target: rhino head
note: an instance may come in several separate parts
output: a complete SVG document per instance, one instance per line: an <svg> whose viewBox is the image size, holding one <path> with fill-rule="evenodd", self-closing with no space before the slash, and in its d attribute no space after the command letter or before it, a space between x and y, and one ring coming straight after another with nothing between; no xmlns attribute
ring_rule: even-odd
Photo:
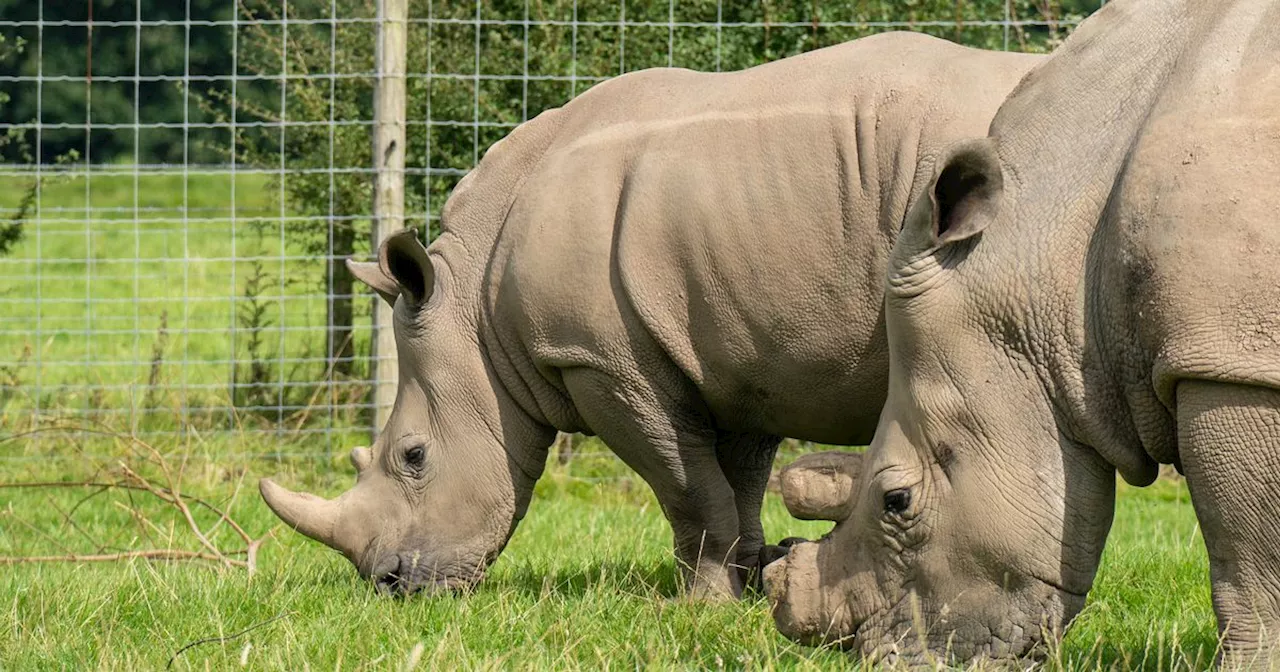
<svg viewBox="0 0 1280 672"><path fill-rule="evenodd" d="M355 487L333 500L287 490L266 478L260 482L260 492L274 513L294 529L343 553L363 575L385 592L406 594L421 590L457 589L474 585L503 548L526 510L541 467L535 459L519 460L508 449L521 449L515 455L534 455L528 448L551 443L551 431L532 422L504 392L481 345L476 314L461 285L446 263L437 268L411 228L390 236L380 248L378 263L348 263L349 270L392 305L399 371L397 395L387 423L371 448L354 448L350 457L358 475Z"/></svg>
<svg viewBox="0 0 1280 672"><path fill-rule="evenodd" d="M796 463L791 480L810 484L783 491L790 507L838 523L821 542L798 544L764 571L777 625L784 634L807 643L839 645L869 658L932 666L973 660L1035 658L1084 605L1113 516L1115 467L1062 428L1063 413L1045 389L1063 381L1043 364L1046 359L1027 324L1031 288L1007 282L981 258L985 247L1007 244L978 235L1010 205L995 141L984 139L952 147L927 194L916 202L894 249L886 290L886 324L891 345L890 387L873 442L864 455L843 455L836 466ZM1037 245L1035 241L1008 241L1007 245Z"/></svg>

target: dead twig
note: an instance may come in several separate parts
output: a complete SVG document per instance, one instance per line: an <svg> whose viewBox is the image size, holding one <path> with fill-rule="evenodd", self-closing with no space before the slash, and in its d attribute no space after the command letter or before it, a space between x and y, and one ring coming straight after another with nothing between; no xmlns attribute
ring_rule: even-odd
<svg viewBox="0 0 1280 672"><path fill-rule="evenodd" d="M138 509L130 497L130 503L127 505L118 501L111 503L116 507L124 509L137 524L149 544L153 545L157 544L151 536L152 529L157 535L166 536L165 532ZM172 533L168 535L169 540L172 541Z"/></svg>
<svg viewBox="0 0 1280 672"><path fill-rule="evenodd" d="M201 545L205 547L208 551L230 566L216 545L209 540L193 517L190 509L182 498L170 487L167 492L158 489L121 462L118 466L126 476L140 484L144 489L158 498L176 507ZM167 467L164 471L169 475ZM247 542L252 540L246 538Z"/></svg>
<svg viewBox="0 0 1280 672"><path fill-rule="evenodd" d="M260 628L291 615L293 613L285 611L280 613L273 617L250 626L238 632L222 637L210 637L197 640L184 645L172 654L166 665L166 669L170 669L177 657L187 650L201 644L231 641Z"/></svg>
<svg viewBox="0 0 1280 672"><path fill-rule="evenodd" d="M245 568L251 576L256 570L257 549L273 532L257 538L250 535L220 507L200 498L180 492L180 482L186 465L184 460L176 475L161 452L137 437L116 435L145 450L146 454L139 457L157 465L165 480L163 484L153 482L122 462L116 464L120 480L55 481L16 483L0 483L0 489L82 488L94 490L68 512L54 506L67 522L96 548L93 553L83 554L77 553L46 533L9 513L17 521L51 542L65 552L61 555L27 556L0 556L0 565L8 565L43 562L104 562L137 558L167 560L199 560L216 562L226 567ZM196 551L165 548L104 553L108 546L95 540L72 519L72 514L86 501L114 488L128 493L130 502L127 506L118 501L113 503L124 508L138 524L149 543L154 544L148 528L165 537L165 533L140 511L133 502L133 492L146 493L176 509L203 550ZM210 538L224 522L245 543L245 548L232 551L224 550ZM200 525L193 511L193 505L217 515L217 519L206 532ZM243 561L228 556L244 556ZM172 529L167 541L172 544Z"/></svg>
<svg viewBox="0 0 1280 672"><path fill-rule="evenodd" d="M151 535L151 528L155 528L158 534L163 535L163 532L152 522L144 517L138 509L137 503L134 498L134 491L131 489L124 489L129 503L127 506L118 501L113 503L117 506L126 508L143 536L148 544L155 546L156 542Z"/></svg>
<svg viewBox="0 0 1280 672"><path fill-rule="evenodd" d="M152 492L147 488L142 486L123 482L81 481L45 481L38 482L0 483L0 489L41 488L101 488L105 490L118 489L147 492ZM191 503L202 507L219 516L219 521L225 521L240 537L248 539L249 535L220 508L199 497L181 493L177 496ZM161 492L172 495L173 493L163 488L159 488Z"/></svg>
<svg viewBox="0 0 1280 672"><path fill-rule="evenodd" d="M69 513L64 511L51 497L47 499L49 505L60 514L66 523L68 524L87 541L95 547L95 552L100 553L108 549L106 544L101 543L96 540L78 524L74 520Z"/></svg>
<svg viewBox="0 0 1280 672"><path fill-rule="evenodd" d="M60 562L109 562L137 558L167 560L182 560L187 559L204 560L229 563L234 566L247 568L248 564L244 561L228 559L221 554L217 555L195 551L189 551L173 549L150 549L104 554L78 554L70 553L63 555L39 556L0 556L0 565L9 565Z"/></svg>

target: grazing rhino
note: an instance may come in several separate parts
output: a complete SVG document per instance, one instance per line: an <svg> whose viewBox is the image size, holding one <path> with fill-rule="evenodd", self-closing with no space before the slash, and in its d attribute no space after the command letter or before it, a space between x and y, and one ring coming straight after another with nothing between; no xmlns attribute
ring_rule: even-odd
<svg viewBox="0 0 1280 672"><path fill-rule="evenodd" d="M1118 0L1087 19L1048 62L1029 73L997 113L988 137L956 144L938 164L931 186L914 207L893 251L884 298L891 364L888 401L867 454L811 457L783 476L784 494L798 515L838 521L823 542L798 544L764 571L778 627L788 636L811 642L837 642L867 656L921 665L1038 654L1084 605L1113 518L1116 474L1139 486L1154 481L1159 463L1175 464L1185 475L1208 550L1214 602L1227 663L1280 663L1280 308L1280 1Z"/></svg>
<svg viewBox="0 0 1280 672"><path fill-rule="evenodd" d="M344 553L364 575L393 592L471 585L498 555L526 510L556 430L597 434L651 485L675 533L676 554L694 596L737 595L764 542L759 512L779 436L842 444L870 441L885 396L888 360L881 314L883 274L912 197L922 192L931 173L926 164L952 141L984 132L1003 98L1041 57L974 50L920 34L896 33L874 36L734 73L709 74L677 69L650 69L615 78L515 129L459 184L444 207L441 235L426 249L411 230L388 237L375 264L351 264L352 272L392 303L401 378L393 410L372 451L355 449L356 487L332 501L291 492L265 479L259 487L270 508L295 529Z"/></svg>

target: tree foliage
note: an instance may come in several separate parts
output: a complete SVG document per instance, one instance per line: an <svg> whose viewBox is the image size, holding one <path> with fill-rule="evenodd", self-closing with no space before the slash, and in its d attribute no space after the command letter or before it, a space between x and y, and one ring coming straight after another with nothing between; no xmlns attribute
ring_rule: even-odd
<svg viewBox="0 0 1280 672"><path fill-rule="evenodd" d="M410 71L457 77L413 79L409 118L421 120L429 108L436 120L518 122L546 108L559 105L600 78L647 67L672 65L708 70L741 68L884 30L884 23L904 22L917 29L973 46L999 49L1008 48L1043 52L1065 36L1065 28L1097 8L1099 0L1008 0L965 0L718 0L482 0L411 0ZM230 96L232 72L239 74L237 98L263 105L260 111L281 115L280 82L269 78L283 73L327 73L336 66L347 79L337 82L338 119L370 119L370 77L375 45L376 0L187 0L167 3L142 0L0 0L0 16L23 25L3 28L10 45L24 41L30 48L0 64L0 75L45 76L38 93L35 81L0 82L0 91L12 99L0 114L5 123L32 123L40 106L44 124L75 124L82 128L44 129L42 156L53 158L73 148L98 163L133 157L133 129L95 128L86 140L83 123L140 126L138 162L217 162L218 147L229 148L227 129L181 128L184 122L207 124L217 117L198 99L212 90ZM480 150L505 133L505 128L435 127L430 134L421 127L414 145L422 149L431 134L431 166L467 168ZM309 89L328 98L330 79L285 84L288 95ZM515 77L527 72L536 77L578 77L580 81L495 79L469 80L478 65L481 75ZM292 131L285 152L312 147L313 133ZM286 97L286 113L317 112ZM6 151L0 160L23 163L23 157ZM332 32L327 21L334 17L361 23L340 23ZM183 76L196 77L189 92L183 87ZM300 23L261 25L285 17ZM1007 31L999 22L1007 18L1016 23ZM35 26L43 5L44 26Z"/></svg>

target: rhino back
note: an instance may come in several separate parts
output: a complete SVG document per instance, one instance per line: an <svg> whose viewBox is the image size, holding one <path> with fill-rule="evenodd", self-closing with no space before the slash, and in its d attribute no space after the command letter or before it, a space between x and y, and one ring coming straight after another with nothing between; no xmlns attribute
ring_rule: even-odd
<svg viewBox="0 0 1280 672"><path fill-rule="evenodd" d="M607 366L612 353L633 352L636 337L651 338L697 389L719 427L838 443L869 441L885 396L888 363L881 309L883 277L890 249L909 204L926 182L933 155L954 139L983 134L1001 100L1039 57L975 51L922 35L898 33L864 39L736 73L706 74L670 69L643 71L604 83L568 105L560 137L523 187L507 222L503 245L513 251L505 269L530 346L529 351L553 381L555 368L579 364Z"/></svg>
<svg viewBox="0 0 1280 672"><path fill-rule="evenodd" d="M999 103L1036 58L978 52L914 34L891 34L811 55L812 62L742 74L732 93L755 98L751 117L701 125L696 133L650 135L629 173L625 203L618 216L618 262L622 283L647 329L698 388L721 427L848 445L871 440L887 390L888 358L882 311L882 290L888 257L908 206L924 186L934 156L951 141L984 133Z"/></svg>
<svg viewBox="0 0 1280 672"><path fill-rule="evenodd" d="M1198 66L1179 73L1150 115L1134 145L1096 236L1091 265L1097 268L1094 309L1098 324L1109 324L1107 361L1115 363L1146 452L1161 463L1177 461L1174 416L1176 386L1181 380L1200 379L1280 388L1280 226L1274 223L1280 205L1280 191L1273 186L1280 166L1280 68L1274 66L1280 53L1280 29L1266 29L1248 39L1222 37L1250 47L1228 51L1211 42L1205 46L1213 56L1193 59ZM1268 10L1277 20L1255 26L1280 26L1279 3Z"/></svg>

